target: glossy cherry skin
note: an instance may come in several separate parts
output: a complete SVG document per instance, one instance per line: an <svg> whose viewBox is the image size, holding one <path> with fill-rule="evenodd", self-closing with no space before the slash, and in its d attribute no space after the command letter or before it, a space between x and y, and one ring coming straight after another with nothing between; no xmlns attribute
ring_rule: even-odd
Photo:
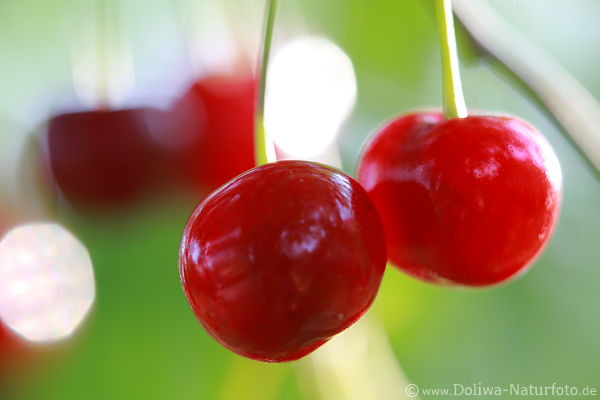
<svg viewBox="0 0 600 400"><path fill-rule="evenodd" d="M48 121L43 144L46 162L59 189L68 202L77 208L86 209L110 209L131 204L141 198L150 182L153 165L154 150L146 118L146 111L142 109L126 109L122 110L104 110L80 112L57 115Z"/></svg>
<svg viewBox="0 0 600 400"><path fill-rule="evenodd" d="M561 200L562 180L560 165L551 147L539 132L520 120L504 116L470 116L466 118L445 120L439 113L419 113L398 117L374 134L366 146L358 165L358 179L368 192L380 215L385 229L390 262L400 269L426 281L473 286L485 286L500 283L526 270L541 252L551 235L557 222Z"/></svg>
<svg viewBox="0 0 600 400"><path fill-rule="evenodd" d="M161 142L172 142L170 149L163 147L167 160L164 164L172 171L175 179L184 178L184 184L203 192L210 192L240 174L255 166L254 151L254 108L256 93L256 81L251 74L236 73L231 75L212 75L195 82L183 96L174 105L167 115L169 123L166 129L159 133Z"/></svg>
<svg viewBox="0 0 600 400"><path fill-rule="evenodd" d="M198 205L186 225L180 249L180 273L184 291L193 310L208 333L224 346L241 355L261 361L278 362L295 360L313 351L334 335L350 326L366 312L376 295L386 264L385 238L380 220L364 189L353 179L341 172L319 164L300 161L280 161L252 169L221 187Z"/></svg>

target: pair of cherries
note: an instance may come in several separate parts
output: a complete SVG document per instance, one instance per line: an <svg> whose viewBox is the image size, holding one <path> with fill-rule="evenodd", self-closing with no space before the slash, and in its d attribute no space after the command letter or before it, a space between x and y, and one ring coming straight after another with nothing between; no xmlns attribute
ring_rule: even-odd
<svg viewBox="0 0 600 400"><path fill-rule="evenodd" d="M216 340L237 353L263 361L289 361L309 353L355 322L367 310L376 295L387 261L407 273L430 282L471 286L486 286L500 283L526 270L546 244L558 219L561 191L561 170L552 149L539 133L518 119L499 116L474 116L445 120L440 113L413 113L394 119L373 135L361 155L357 173L360 184L340 171L309 162L282 161L257 167L230 181L207 197L196 209L187 224L180 252L180 272L186 296L204 327ZM254 165L253 132L255 79L237 76L232 78L212 77L199 81L167 112L145 109L88 112L59 115L49 120L46 141L49 165L62 194L75 206L117 206L134 201L158 182L179 180L202 191L212 190Z"/></svg>
<svg viewBox="0 0 600 400"><path fill-rule="evenodd" d="M370 138L359 160L358 182L340 171L310 162L281 161L256 167L220 187L198 205L186 225L180 250L180 273L186 297L203 326L218 342L237 353L257 360L276 362L295 360L309 353L355 322L369 308L378 290L387 260L399 269L425 281L451 285L488 286L502 282L525 271L545 247L556 224L560 207L562 186L560 166L554 152L540 133L519 119L505 116L480 115L446 120L441 113L422 112L405 115L391 121Z"/></svg>
<svg viewBox="0 0 600 400"><path fill-rule="evenodd" d="M48 121L44 138L45 162L58 189L67 202L81 210L112 210L136 203L154 190L177 186L205 193L254 166L252 129L255 82L251 74L240 74L228 76L208 76L194 83L185 94L166 111L147 108L85 111L58 115ZM232 150L231 142L239 144ZM230 113L234 113L237 118L230 118Z"/></svg>
<svg viewBox="0 0 600 400"><path fill-rule="evenodd" d="M554 153L541 134L522 121L510 117L485 115L446 119L439 113L423 112L400 116L375 133L364 148L357 170L358 182L340 171L314 163L299 161L281 161L254 168L253 134L255 79L226 79L214 77L197 82L168 112L144 109L76 113L57 116L49 121L46 140L49 165L62 194L74 205L120 205L139 198L149 186L180 180L206 191L219 187L198 205L186 225L180 250L180 274L186 297L204 328L221 344L239 354L258 360L276 362L295 360L315 350L333 336L350 326L366 312L376 296L387 261L405 272L429 282L480 287L500 283L523 272L535 260L549 239L558 218L562 187L560 167Z"/></svg>

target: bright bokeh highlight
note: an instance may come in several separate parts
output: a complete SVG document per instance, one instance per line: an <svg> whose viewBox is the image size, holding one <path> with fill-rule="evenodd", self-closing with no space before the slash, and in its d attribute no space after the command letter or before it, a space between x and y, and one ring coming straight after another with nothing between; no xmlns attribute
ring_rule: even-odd
<svg viewBox="0 0 600 400"><path fill-rule="evenodd" d="M0 319L9 327L25 339L36 342L51 342L63 339L71 335L86 316L95 298L95 283L91 259L84 245L63 227L53 223L35 223L17 227L7 233L0 242Z"/></svg>
<svg viewBox="0 0 600 400"><path fill-rule="evenodd" d="M267 81L265 123L267 134L283 151L297 157L309 157L323 152L334 140L342 124L353 108L356 98L357 89L355 72L350 58L335 44L327 39L319 37L305 37L291 41L283 46L273 56Z"/></svg>

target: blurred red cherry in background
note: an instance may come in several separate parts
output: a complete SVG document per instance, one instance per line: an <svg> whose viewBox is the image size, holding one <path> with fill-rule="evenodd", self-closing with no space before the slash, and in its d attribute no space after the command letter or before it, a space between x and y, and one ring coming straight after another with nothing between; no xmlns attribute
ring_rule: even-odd
<svg viewBox="0 0 600 400"><path fill-rule="evenodd" d="M45 161L60 191L69 204L78 209L91 210L113 209L128 205L142 198L145 192L150 186L152 175L151 170L158 167L154 162L154 150L148 126L146 109L124 109L120 110L97 110L56 115L49 120L43 141Z"/></svg>
<svg viewBox="0 0 600 400"><path fill-rule="evenodd" d="M256 90L256 82L251 73L236 72L228 75L210 75L195 82L175 103L172 108L161 116L155 114L153 132L161 153L163 166L170 181L179 180L188 187L203 193L211 191L243 172L254 167L254 109Z"/></svg>
<svg viewBox="0 0 600 400"><path fill-rule="evenodd" d="M31 356L32 350L23 339L20 338L8 328L5 324L0 321L0 389L6 385L8 381L16 376L23 368L28 360Z"/></svg>

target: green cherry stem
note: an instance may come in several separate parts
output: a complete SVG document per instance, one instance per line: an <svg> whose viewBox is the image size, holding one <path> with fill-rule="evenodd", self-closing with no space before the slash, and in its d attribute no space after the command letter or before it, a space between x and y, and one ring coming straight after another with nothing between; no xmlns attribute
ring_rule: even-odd
<svg viewBox="0 0 600 400"><path fill-rule="evenodd" d="M258 69L260 75L259 88L257 102L255 121L255 160L257 165L267 164L269 161L267 145L271 146L268 142L266 135L264 123L265 99L267 73L273 33L273 29L278 0L268 0L263 35L263 44L259 61L260 63Z"/></svg>
<svg viewBox="0 0 600 400"><path fill-rule="evenodd" d="M442 64L443 104L444 113L447 118L463 118L467 116L467 109L465 104L460 76L452 7L452 0L435 0L437 22L439 33Z"/></svg>

